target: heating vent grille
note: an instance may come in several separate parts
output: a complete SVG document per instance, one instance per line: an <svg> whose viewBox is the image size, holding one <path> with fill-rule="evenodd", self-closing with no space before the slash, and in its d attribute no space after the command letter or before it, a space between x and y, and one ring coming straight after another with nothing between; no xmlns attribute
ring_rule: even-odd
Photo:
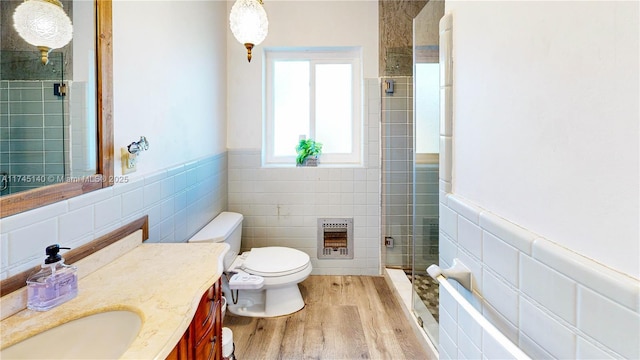
<svg viewBox="0 0 640 360"><path fill-rule="evenodd" d="M320 218L318 221L318 249L317 253L319 259L353 259L353 218Z"/></svg>

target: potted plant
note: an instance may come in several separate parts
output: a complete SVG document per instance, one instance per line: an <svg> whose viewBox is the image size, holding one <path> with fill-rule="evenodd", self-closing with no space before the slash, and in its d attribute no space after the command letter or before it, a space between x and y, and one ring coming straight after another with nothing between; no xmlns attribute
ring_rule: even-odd
<svg viewBox="0 0 640 360"><path fill-rule="evenodd" d="M296 166L317 166L318 162L318 157L322 152L322 143L314 141L313 139L301 139L296 147L297 156L296 159Z"/></svg>

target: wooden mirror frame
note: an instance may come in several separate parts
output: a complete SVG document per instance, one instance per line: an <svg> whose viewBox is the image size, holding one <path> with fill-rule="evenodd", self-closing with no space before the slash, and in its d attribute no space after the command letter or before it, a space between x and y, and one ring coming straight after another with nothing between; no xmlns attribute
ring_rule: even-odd
<svg viewBox="0 0 640 360"><path fill-rule="evenodd" d="M79 178L77 182L66 182L47 186L0 197L0 218L12 215L64 200L113 185L114 181L113 156L113 88L112 84L113 70L112 47L112 0L95 0L96 20L96 62L97 140L98 155L96 174L88 177Z"/></svg>

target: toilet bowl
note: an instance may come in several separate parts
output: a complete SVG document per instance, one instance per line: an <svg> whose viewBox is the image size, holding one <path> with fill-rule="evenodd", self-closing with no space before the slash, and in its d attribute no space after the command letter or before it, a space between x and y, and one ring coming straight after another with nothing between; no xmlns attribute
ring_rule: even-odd
<svg viewBox="0 0 640 360"><path fill-rule="evenodd" d="M223 290L227 301L227 310L231 313L236 315L254 317L273 317L291 314L303 308L304 304L298 285L310 275L312 267L308 254L295 249L279 246L255 248L240 254L240 245L243 215L237 213L229 212L223 212L214 219L187 241L192 242L226 242L231 246L224 258Z"/></svg>

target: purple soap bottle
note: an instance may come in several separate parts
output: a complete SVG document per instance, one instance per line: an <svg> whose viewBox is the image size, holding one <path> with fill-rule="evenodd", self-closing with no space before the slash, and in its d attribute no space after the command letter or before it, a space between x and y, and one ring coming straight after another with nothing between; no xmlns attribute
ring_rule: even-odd
<svg viewBox="0 0 640 360"><path fill-rule="evenodd" d="M41 270L27 278L27 308L38 311L46 311L71 299L77 296L78 291L77 282L77 267L65 264L63 259L59 253L60 249L70 249L61 247L57 244L48 246L45 250L47 257L41 266Z"/></svg>

